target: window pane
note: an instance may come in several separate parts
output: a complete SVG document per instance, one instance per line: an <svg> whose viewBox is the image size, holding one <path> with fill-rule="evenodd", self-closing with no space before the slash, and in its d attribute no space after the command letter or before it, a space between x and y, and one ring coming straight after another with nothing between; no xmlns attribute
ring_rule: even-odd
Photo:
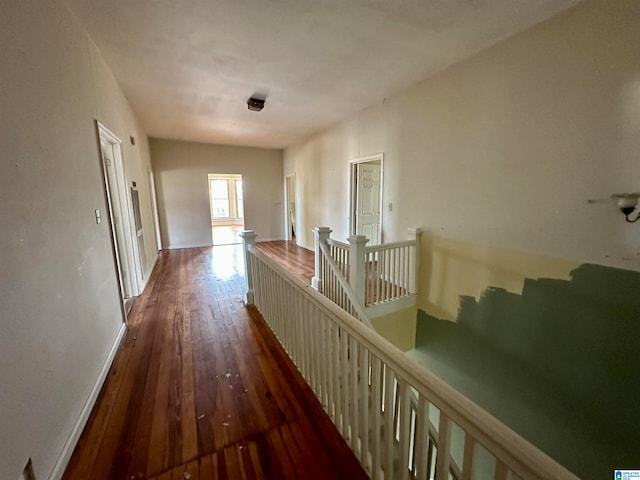
<svg viewBox="0 0 640 480"><path fill-rule="evenodd" d="M214 199L212 203L213 203L213 214L214 218L229 218L229 204L228 200L224 199Z"/></svg>
<svg viewBox="0 0 640 480"><path fill-rule="evenodd" d="M212 201L212 208L213 218L229 218L230 214L229 201L229 195L228 180L211 180L210 185Z"/></svg>
<svg viewBox="0 0 640 480"><path fill-rule="evenodd" d="M215 199L228 199L228 184L227 180L212 180L211 185L212 197Z"/></svg>
<svg viewBox="0 0 640 480"><path fill-rule="evenodd" d="M237 210L237 217L239 218L243 218L244 214L243 207L243 198L242 181L240 180L236 180L235 183L236 190Z"/></svg>

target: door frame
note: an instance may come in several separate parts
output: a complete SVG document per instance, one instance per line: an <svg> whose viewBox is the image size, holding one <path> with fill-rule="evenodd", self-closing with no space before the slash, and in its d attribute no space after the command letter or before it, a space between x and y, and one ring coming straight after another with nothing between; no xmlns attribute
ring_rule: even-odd
<svg viewBox="0 0 640 480"><path fill-rule="evenodd" d="M160 224L158 214L158 207L156 194L155 175L149 166L147 166L147 171L151 203L153 216L153 220L154 234L155 234L157 251L162 250L162 241L160 228Z"/></svg>
<svg viewBox="0 0 640 480"><path fill-rule="evenodd" d="M124 301L140 294L141 280L144 274L140 271L140 259L132 223L133 217L131 198L129 194L129 185L124 172L122 148L122 141L98 120L96 120L96 127L98 138L99 156L105 193L106 205L109 216L109 227L115 266L117 271L120 295L124 307ZM115 192L112 192L109 183L109 170L106 165L102 149L103 142L111 145L114 153L113 165ZM122 241L125 251L121 252L118 243L118 230L115 223L115 215L118 214L122 225ZM112 197L114 193L118 198L119 212L115 212Z"/></svg>
<svg viewBox="0 0 640 480"><path fill-rule="evenodd" d="M384 186L384 154L383 152L353 159L349 161L348 193L349 203L348 217L349 219L349 235L355 235L357 208L357 186L354 180L357 173L357 164L366 163L380 162L380 193L379 197L380 219L380 244L383 244L384 234L384 204L383 200Z"/></svg>
<svg viewBox="0 0 640 480"><path fill-rule="evenodd" d="M289 181L293 181L293 202L296 208L295 217L296 215L296 226L297 224L297 206L296 175L295 173L284 176L284 219L285 233L284 237L286 241L292 241L291 228L291 224L289 216L289 199ZM297 242L298 235L295 236Z"/></svg>

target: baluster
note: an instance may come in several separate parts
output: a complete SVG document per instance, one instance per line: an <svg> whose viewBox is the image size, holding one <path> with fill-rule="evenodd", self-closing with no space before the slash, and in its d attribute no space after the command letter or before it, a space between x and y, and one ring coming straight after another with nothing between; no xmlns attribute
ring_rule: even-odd
<svg viewBox="0 0 640 480"><path fill-rule="evenodd" d="M315 380L316 388L316 396L322 403L322 396L324 392L324 385L322 376L323 358L324 358L321 351L321 343L320 341L322 337L321 324L321 313L318 308L314 308L314 313L312 321L314 334L312 343L313 347L313 362L315 366L315 372L316 382Z"/></svg>
<svg viewBox="0 0 640 480"><path fill-rule="evenodd" d="M342 407L342 434L345 439L349 440L349 430L350 426L349 421L349 413L348 396L349 392L348 375L348 335L343 329L340 333L341 355L341 371Z"/></svg>
<svg viewBox="0 0 640 480"><path fill-rule="evenodd" d="M314 390L316 394L316 398L321 399L320 393L322 390L320 376L320 364L323 363L319 360L323 357L318 352L320 345L318 341L320 338L320 312L315 306L312 310L312 314L310 318L311 324L311 330L313 333L311 337L311 364L313 367L313 380Z"/></svg>
<svg viewBox="0 0 640 480"><path fill-rule="evenodd" d="M405 268L404 279L405 285L404 283L405 294L406 296L409 292L410 278L410 264L411 252L411 248L412 247L409 246L405 247Z"/></svg>
<svg viewBox="0 0 640 480"><path fill-rule="evenodd" d="M388 257L387 290L387 298L389 301L392 297L393 285L393 250L389 248L386 252Z"/></svg>
<svg viewBox="0 0 640 480"><path fill-rule="evenodd" d="M360 344L360 393L358 396L359 401L360 429L360 442L361 462L366 469L369 465L369 399L370 395L369 382L369 352Z"/></svg>
<svg viewBox="0 0 640 480"><path fill-rule="evenodd" d="M271 324L271 313L270 308L271 304L270 293L270 271L265 268L264 274L265 282L263 288L265 295L264 302L265 314L265 318L267 323Z"/></svg>
<svg viewBox="0 0 640 480"><path fill-rule="evenodd" d="M463 458L462 475L463 475L462 480L472 480L473 474L473 458L475 447L475 439L472 437L465 431L464 450Z"/></svg>
<svg viewBox="0 0 640 480"><path fill-rule="evenodd" d="M436 461L435 480L448 480L450 467L450 443L449 439L450 431L450 423L448 418L444 412L440 410L440 416L438 432L437 452Z"/></svg>
<svg viewBox="0 0 640 480"><path fill-rule="evenodd" d="M376 258L376 284L375 303L379 303L381 298L381 280L380 282L381 274L381 252L375 252Z"/></svg>
<svg viewBox="0 0 640 480"><path fill-rule="evenodd" d="M283 340L280 341L285 344L283 346L286 352L290 343L287 337L287 333L285 328L284 315L284 294L283 296L284 283L285 283L283 278L276 274L277 283L276 284L276 289L277 295L275 305L276 303L277 315L276 319L277 323L277 328L279 333L279 337Z"/></svg>
<svg viewBox="0 0 640 480"><path fill-rule="evenodd" d="M320 350L318 353L318 357L317 362L320 368L320 378L321 388L320 401L326 411L328 404L328 400L327 393L328 389L327 366L327 357L328 359L326 344L326 335L327 321L320 313L317 320L319 328L319 344Z"/></svg>
<svg viewBox="0 0 640 480"><path fill-rule="evenodd" d="M393 298L397 298L398 296L398 282L400 281L398 273L398 249L394 248L393 251Z"/></svg>
<svg viewBox="0 0 640 480"><path fill-rule="evenodd" d="M384 276L385 280L384 287L385 292L383 296L386 302L390 298L390 273L391 259L391 255L389 250L384 250L385 264Z"/></svg>
<svg viewBox="0 0 640 480"><path fill-rule="evenodd" d="M428 401L421 392L418 401L418 410L416 418L416 431L415 454L415 461L416 477L419 479L428 479L428 457L427 452L429 429L428 430L429 420L429 410Z"/></svg>
<svg viewBox="0 0 640 480"><path fill-rule="evenodd" d="M399 431L400 437L400 457L401 479L404 480L408 480L408 476L409 472L408 468L409 460L410 412L410 408L409 387L406 381L400 379L398 387L399 392L400 422L400 427Z"/></svg>
<svg viewBox="0 0 640 480"><path fill-rule="evenodd" d="M294 339L295 344L294 349L294 362L298 369L298 370L302 371L302 366L301 357L303 345L303 341L300 322L301 310L305 299L299 295L295 295L293 302L293 310L292 315L293 315Z"/></svg>
<svg viewBox="0 0 640 480"><path fill-rule="evenodd" d="M404 296L405 288L405 263L406 251L406 247L402 247L400 250L400 257L399 261L400 263L399 284L400 291L399 292L399 296Z"/></svg>
<svg viewBox="0 0 640 480"><path fill-rule="evenodd" d="M340 328L334 323L332 330L332 353L334 370L333 375L334 384L333 384L335 419L335 424L341 432L343 431L342 410L340 396L341 392L340 363Z"/></svg>
<svg viewBox="0 0 640 480"><path fill-rule="evenodd" d="M315 388L313 370L314 363L313 354L313 341L312 318L313 305L308 302L305 309L305 329L306 331L305 336L306 346L305 350L307 361L306 373L307 375L307 382L313 391L315 392Z"/></svg>
<svg viewBox="0 0 640 480"><path fill-rule="evenodd" d="M358 369L358 345L354 337L350 337L349 346L350 376L350 429L351 447L356 456L361 457L358 452L358 435L359 431L358 426L358 382L360 381Z"/></svg>
<svg viewBox="0 0 640 480"><path fill-rule="evenodd" d="M409 287L410 293L417 293L418 289L418 280L419 270L418 270L420 259L420 246L421 230L418 228L410 228L408 231L410 241L413 240L413 260L410 264L410 268Z"/></svg>
<svg viewBox="0 0 640 480"><path fill-rule="evenodd" d="M382 371L380 359L372 355L372 400L371 404L372 420L372 438L373 442L372 461L372 466L371 471L373 480L379 480L380 476L380 466L381 461L380 454L380 439L382 414L382 400L381 379Z"/></svg>
<svg viewBox="0 0 640 480"><path fill-rule="evenodd" d="M394 382L395 380L393 371L386 364L384 365L385 375L384 389L385 393L384 404L385 408L384 415L384 447L383 451L384 455L384 476L385 480L393 478L393 457L395 437L394 432Z"/></svg>
<svg viewBox="0 0 640 480"><path fill-rule="evenodd" d="M326 326L325 332L324 353L327 364L326 368L327 376L327 411L329 415L333 420L335 425L337 422L335 415L334 390L334 361L332 343L332 334L333 326L331 321L328 320L325 322Z"/></svg>

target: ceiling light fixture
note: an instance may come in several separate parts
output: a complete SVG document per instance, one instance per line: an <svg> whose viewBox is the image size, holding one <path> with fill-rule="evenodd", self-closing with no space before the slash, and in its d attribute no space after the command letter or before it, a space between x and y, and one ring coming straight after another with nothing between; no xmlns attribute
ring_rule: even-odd
<svg viewBox="0 0 640 480"><path fill-rule="evenodd" d="M261 111L264 107L265 101L266 100L252 97L247 100L247 106L249 110L254 111Z"/></svg>

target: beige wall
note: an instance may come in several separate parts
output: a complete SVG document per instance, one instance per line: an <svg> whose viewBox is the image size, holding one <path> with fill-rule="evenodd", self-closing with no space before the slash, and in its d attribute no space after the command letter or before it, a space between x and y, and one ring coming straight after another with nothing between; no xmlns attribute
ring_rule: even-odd
<svg viewBox="0 0 640 480"><path fill-rule="evenodd" d="M155 174L159 216L163 248L178 248L211 245L211 220L207 174L239 174L243 176L245 218L245 227L256 231L259 240L282 239L284 234L284 223L282 156L282 150L215 145L156 139L151 139L150 145Z"/></svg>
<svg viewBox="0 0 640 480"><path fill-rule="evenodd" d="M427 233L422 245L422 257L434 263L422 266L421 283L432 292L420 296L420 306L453 317L458 294L477 294L496 282L518 291L525 275L566 276L571 265L587 262L636 270L640 269L640 225L628 224L613 204L588 204L586 199L607 197L614 192L639 191L640 187L640 3L634 0L608 1L601 0L585 2L446 71L374 106L297 146L285 150L284 174L297 173L300 241L305 247L313 246L312 228L317 225L331 226L338 238L346 238L348 226L348 160L384 151L384 241L405 238L408 226L422 227ZM454 259L466 249L472 260Z"/></svg>
<svg viewBox="0 0 640 480"><path fill-rule="evenodd" d="M59 2L4 2L0 19L0 144L2 148L0 167L0 306L0 479L17 479L30 456L38 479L48 479L77 421L122 326L122 322L100 166L95 121L96 117L123 140L127 174L141 186L143 222L148 233L147 255L152 265L155 255L146 176L149 155L145 137L123 95L92 42L67 9ZM101 209L104 221L97 226L93 209ZM127 142L132 134L138 141L135 147Z"/></svg>

